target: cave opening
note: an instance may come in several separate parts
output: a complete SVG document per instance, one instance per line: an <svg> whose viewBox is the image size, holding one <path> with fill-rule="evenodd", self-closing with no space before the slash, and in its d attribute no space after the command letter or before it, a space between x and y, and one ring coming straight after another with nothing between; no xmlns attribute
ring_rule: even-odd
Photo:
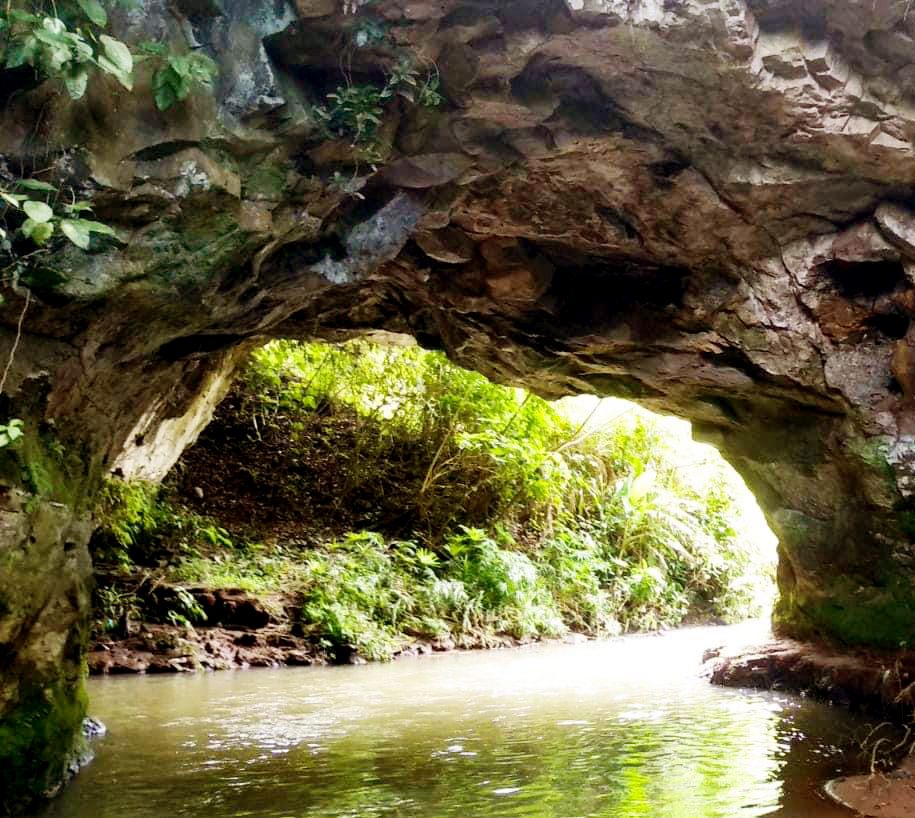
<svg viewBox="0 0 915 818"><path fill-rule="evenodd" d="M171 471L162 487L112 481L92 548L98 576L90 667L99 672L174 668L158 649L137 660L141 628L164 640L187 625L200 630L193 653L176 664L217 668L234 662L285 661L291 655L335 662L390 658L419 643L473 646L578 633L591 637L769 615L774 594L775 539L747 487L712 446L693 442L688 422L654 414L632 402L584 395L548 401L519 388L499 385L404 337L384 335L343 344L274 342L257 350L208 425ZM213 637L237 627L260 631L270 625L284 632L284 644L266 644L257 636L231 659L206 653ZM353 591L380 578L389 590L379 596ZM270 613L262 598L283 598L283 612ZM327 590L319 586L340 571Z"/></svg>
<svg viewBox="0 0 915 818"><path fill-rule="evenodd" d="M63 798L76 815L101 799L126 815L137 811L136 788L155 787L177 758L184 772L176 780L184 803L194 805L220 791L216 814L295 800L315 815L340 816L340 799L365 811L391 791L407 793L420 811L432 805L411 783L423 764L458 763L492 778L488 797L507 798L528 779L500 779L487 760L494 752L514 769L533 735L541 735L539 756L579 766L579 753L628 758L649 735L633 728L647 712L646 730L664 753L690 739L676 732L685 711L696 717L733 705L728 695L696 678L697 657L718 633L675 626L741 619L753 605L760 613L773 595L774 539L747 489L711 446L694 443L687 422L654 414L630 402L582 395L547 401L518 388L498 385L400 336L383 336L384 345L363 340L346 344L275 342L257 350L195 445L186 451L162 488L131 486L112 491L93 547L98 578L90 668L118 675L146 669L145 678L92 681L93 709L110 727L97 760ZM727 760L739 778L767 778L769 769L735 747L779 748L781 737L763 700L757 714L735 726L734 745L711 744L703 754ZM436 773L436 799L470 807L459 768ZM243 665L298 665L281 673L182 675L180 669L237 667ZM425 653L440 654L435 661L374 663L368 668L303 667L328 661L342 666ZM556 780L549 785L565 803L586 784ZM377 772L355 797L346 782L365 773L367 758ZM531 646L526 651L453 652L453 648ZM104 780L126 764L134 771L116 773L128 785L113 791ZM606 638L622 631L654 631L658 638ZM683 797L680 789L656 794L655 804ZM611 714L608 728L592 735L590 726ZM279 796L258 782L282 779ZM226 775L251 784L226 788ZM733 797L731 784L715 797ZM582 739L569 746L569 729Z"/></svg>

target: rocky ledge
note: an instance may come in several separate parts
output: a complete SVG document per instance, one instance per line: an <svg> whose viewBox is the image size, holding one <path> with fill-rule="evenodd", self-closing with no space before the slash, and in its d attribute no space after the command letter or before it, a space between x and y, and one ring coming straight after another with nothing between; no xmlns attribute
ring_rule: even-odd
<svg viewBox="0 0 915 818"><path fill-rule="evenodd" d="M88 667L91 674L168 673L239 668L324 664L326 659L304 640L277 626L269 626L259 631L218 627L199 628L142 624L137 632L125 638L100 640L93 645L88 657Z"/></svg>
<svg viewBox="0 0 915 818"><path fill-rule="evenodd" d="M831 646L824 643L805 642L782 638L750 647L744 646L738 649L718 648L706 652L705 672L713 684L732 687L785 690L805 694L836 704L849 706L893 717L910 715L915 704L915 650L892 652Z"/></svg>

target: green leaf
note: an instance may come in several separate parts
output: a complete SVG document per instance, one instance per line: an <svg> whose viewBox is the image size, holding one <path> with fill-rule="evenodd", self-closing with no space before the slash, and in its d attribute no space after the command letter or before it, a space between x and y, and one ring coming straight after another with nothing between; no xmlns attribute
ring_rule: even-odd
<svg viewBox="0 0 915 818"><path fill-rule="evenodd" d="M99 55L97 62L99 67L107 73L115 77L120 84L127 90L132 90L133 87L132 74L121 71L118 66L104 55Z"/></svg>
<svg viewBox="0 0 915 818"><path fill-rule="evenodd" d="M79 5L91 22L100 27L106 27L108 20L107 14L104 8L98 0L78 0Z"/></svg>
<svg viewBox="0 0 915 818"><path fill-rule="evenodd" d="M169 52L168 46L165 44L152 41L144 41L139 44L139 47L142 53L152 56L167 57Z"/></svg>
<svg viewBox="0 0 915 818"><path fill-rule="evenodd" d="M101 35L99 39L102 44L105 54L104 54L119 71L125 74L130 74L133 69L133 58L129 50L125 44L107 35Z"/></svg>
<svg viewBox="0 0 915 818"><path fill-rule="evenodd" d="M89 248L91 237L90 231L87 229L76 220L63 219L60 223L60 228L63 234L76 246L84 250Z"/></svg>
<svg viewBox="0 0 915 818"><path fill-rule="evenodd" d="M180 77L188 77L191 69L190 59L186 56L174 56L169 59L169 68Z"/></svg>
<svg viewBox="0 0 915 818"><path fill-rule="evenodd" d="M92 233L97 233L112 236L116 236L115 230L107 224L93 220L77 219L73 223Z"/></svg>
<svg viewBox="0 0 915 818"><path fill-rule="evenodd" d="M20 438L24 435L22 428L22 420L18 419L12 419L6 424L0 424L0 448L6 447Z"/></svg>
<svg viewBox="0 0 915 818"><path fill-rule="evenodd" d="M158 109L162 111L167 110L173 106L179 100L171 86L167 84L163 84L155 90L155 101Z"/></svg>
<svg viewBox="0 0 915 818"><path fill-rule="evenodd" d="M24 236L32 239L37 244L41 245L47 242L52 236L54 231L54 227L53 223L47 222L38 223L32 219L27 219L20 229Z"/></svg>
<svg viewBox="0 0 915 818"><path fill-rule="evenodd" d="M72 41L65 30L61 31L47 27L33 29L33 34L39 41L43 42L52 47L62 47L69 51Z"/></svg>
<svg viewBox="0 0 915 818"><path fill-rule="evenodd" d="M42 245L50 239L54 232L54 223L46 222L37 225L33 231L31 237L37 244Z"/></svg>
<svg viewBox="0 0 915 818"><path fill-rule="evenodd" d="M84 96L87 88L89 75L87 69L81 68L64 76L64 84L71 99L78 100Z"/></svg>
<svg viewBox="0 0 915 818"><path fill-rule="evenodd" d="M71 213L75 213L91 211L93 209L91 203L84 201L80 201L66 206L66 210Z"/></svg>
<svg viewBox="0 0 915 818"><path fill-rule="evenodd" d="M42 202L33 200L27 200L22 205L23 209L28 217L33 221L39 224L49 222L54 216L53 210L46 204Z"/></svg>
<svg viewBox="0 0 915 818"><path fill-rule="evenodd" d="M194 80L203 84L210 84L218 74L219 70L218 64L210 57L201 53L194 53L190 59L191 76Z"/></svg>
<svg viewBox="0 0 915 818"><path fill-rule="evenodd" d="M19 187L30 190L51 193L56 192L58 188L48 183L34 179L23 179L16 182L17 187Z"/></svg>
<svg viewBox="0 0 915 818"><path fill-rule="evenodd" d="M35 37L30 36L18 41L13 42L8 49L6 54L5 67L10 68L15 68L27 64L34 64L36 53L38 46L38 42Z"/></svg>
<svg viewBox="0 0 915 818"><path fill-rule="evenodd" d="M21 202L27 198L27 197L17 194L11 194L4 191L0 191L0 197L10 205L18 209L21 207Z"/></svg>
<svg viewBox="0 0 915 818"><path fill-rule="evenodd" d="M68 31L63 21L55 17L45 17L42 21L42 25L45 30L54 34L62 34ZM35 29L36 37L39 33L39 30Z"/></svg>
<svg viewBox="0 0 915 818"><path fill-rule="evenodd" d="M15 9L11 9L9 13L10 19L16 22L31 24L36 24L41 22L41 18L34 14Z"/></svg>
<svg viewBox="0 0 915 818"><path fill-rule="evenodd" d="M76 53L74 59L78 62L82 63L92 61L94 54L93 47L81 37L77 37L73 45Z"/></svg>

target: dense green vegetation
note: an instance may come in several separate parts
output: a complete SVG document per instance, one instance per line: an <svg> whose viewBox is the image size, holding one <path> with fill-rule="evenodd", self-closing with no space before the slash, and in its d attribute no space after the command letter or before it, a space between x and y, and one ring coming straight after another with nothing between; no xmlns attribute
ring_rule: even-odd
<svg viewBox="0 0 915 818"><path fill-rule="evenodd" d="M753 612L759 585L771 581L752 552L740 544L735 529L736 510L723 475L716 475L697 491L652 422L635 414L599 428L572 421L544 400L455 367L438 353L358 342L342 346L275 342L258 351L214 422L161 493L151 487L111 484L101 511L105 526L96 543L96 561L159 566L170 581L295 597L302 630L331 651L354 647L367 658L388 658L409 638L448 639L460 644L486 644L498 635L526 638L577 631L595 635L678 625L688 619L736 619ZM124 600L108 598L105 619L114 621ZM193 622L193 611L177 612Z"/></svg>

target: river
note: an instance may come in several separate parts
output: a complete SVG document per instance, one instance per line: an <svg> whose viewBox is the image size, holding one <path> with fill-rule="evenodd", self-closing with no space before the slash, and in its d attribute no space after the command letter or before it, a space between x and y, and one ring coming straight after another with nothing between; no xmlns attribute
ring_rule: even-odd
<svg viewBox="0 0 915 818"><path fill-rule="evenodd" d="M96 745L97 758L42 815L60 818L135 818L259 816L282 818L492 818L504 816L635 818L848 818L848 813L828 803L819 792L824 780L847 769L849 758L841 752L864 728L863 721L844 711L791 695L715 688L696 676L702 649L745 630L695 629L575 645L551 645L514 650L450 654L379 665L226 672L207 675L92 679L89 686L93 712L110 730Z"/></svg>

